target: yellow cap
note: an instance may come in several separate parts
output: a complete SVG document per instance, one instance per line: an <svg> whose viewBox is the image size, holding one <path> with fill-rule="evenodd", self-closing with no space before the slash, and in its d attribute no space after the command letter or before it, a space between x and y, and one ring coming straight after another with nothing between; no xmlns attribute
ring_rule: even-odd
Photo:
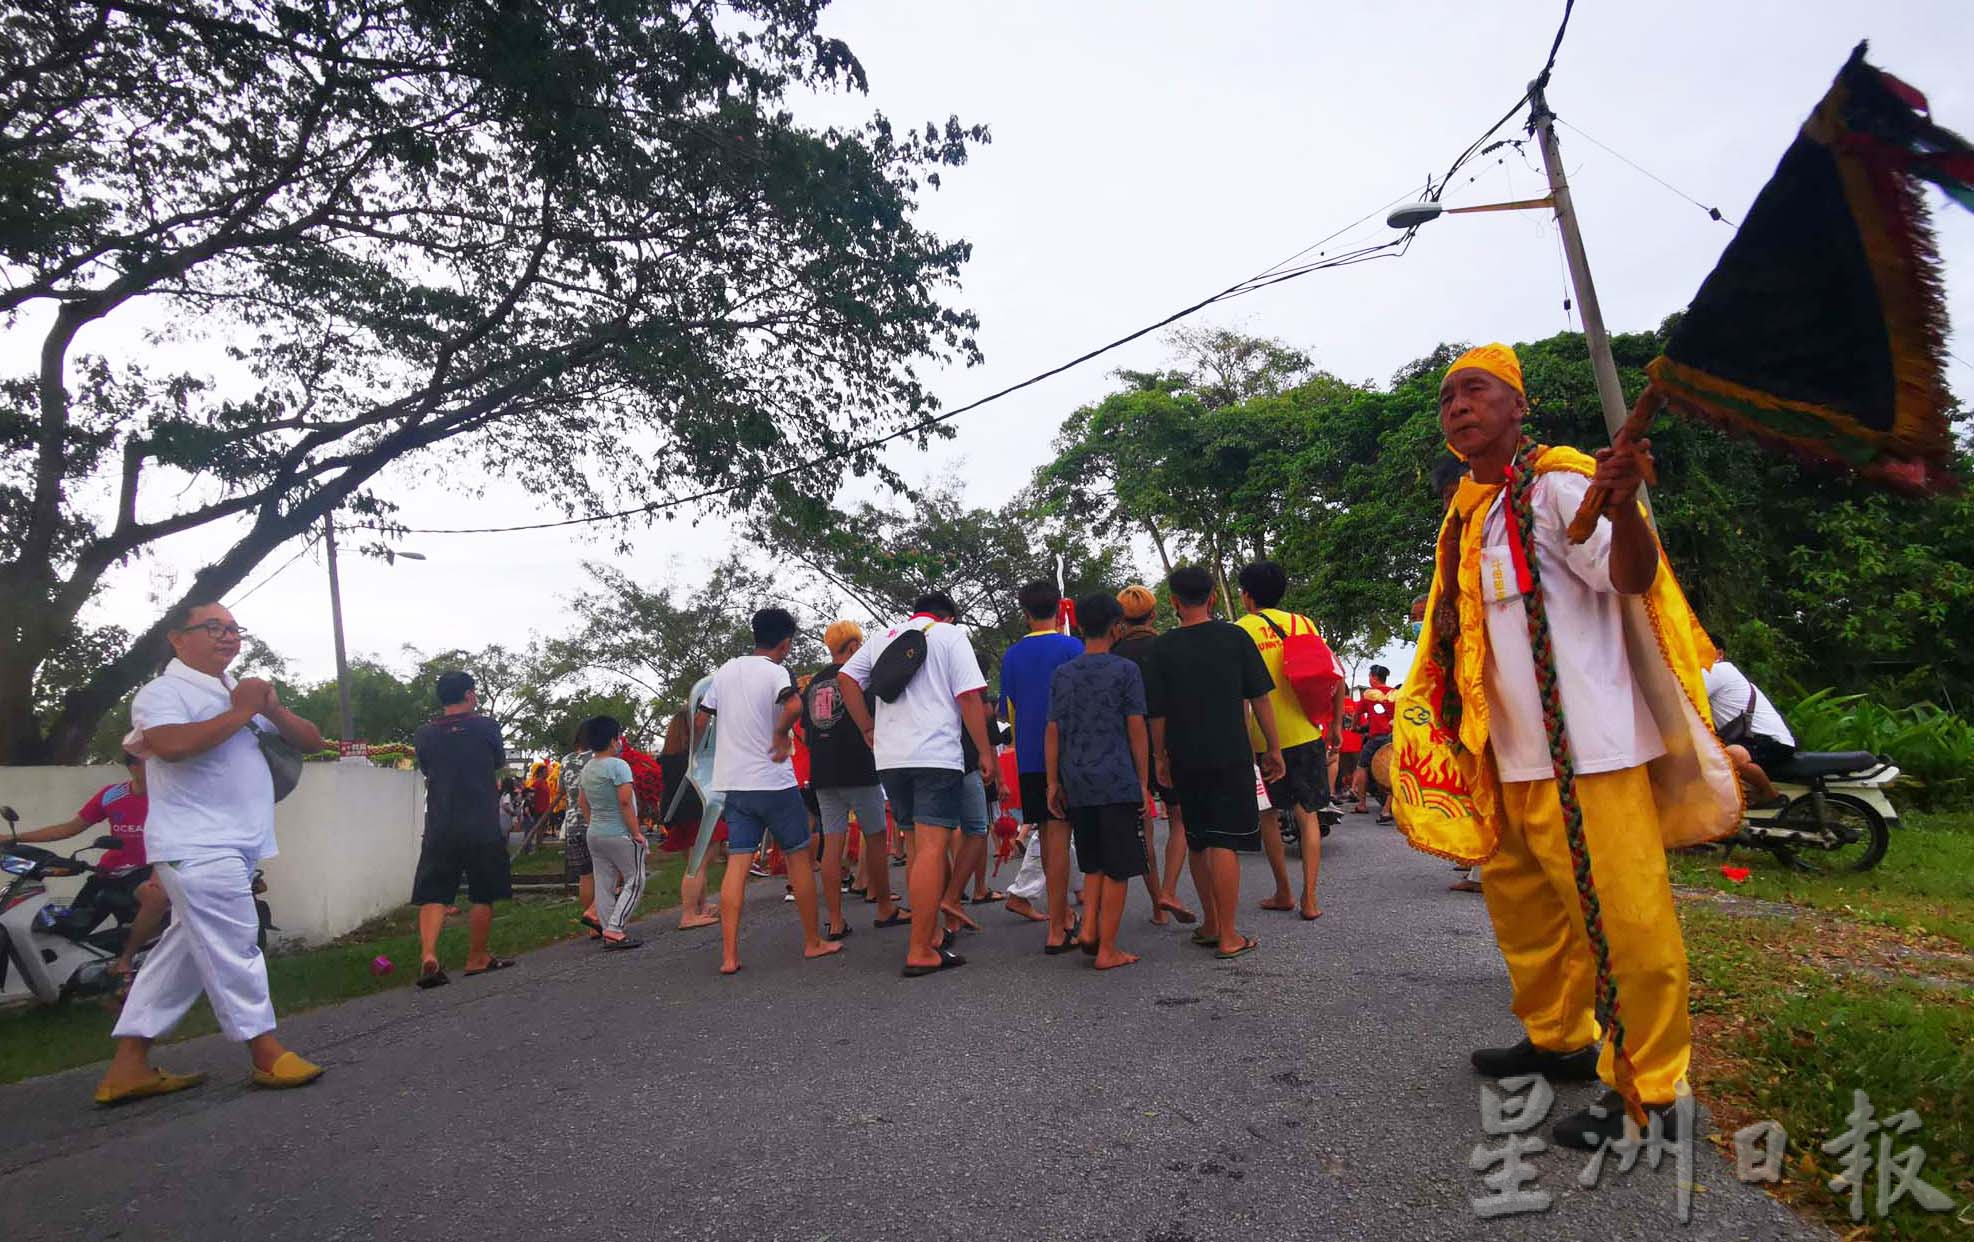
<svg viewBox="0 0 1974 1242"><path fill-rule="evenodd" d="M1481 370L1498 378L1526 397L1521 368L1516 354L1509 346L1496 342L1472 348L1455 360L1445 374L1449 376L1459 370L1470 368Z"/></svg>

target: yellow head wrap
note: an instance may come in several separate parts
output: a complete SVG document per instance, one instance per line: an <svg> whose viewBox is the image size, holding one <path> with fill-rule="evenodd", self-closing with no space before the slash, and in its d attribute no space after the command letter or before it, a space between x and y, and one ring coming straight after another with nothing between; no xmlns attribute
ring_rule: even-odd
<svg viewBox="0 0 1974 1242"><path fill-rule="evenodd" d="M1455 360L1445 373L1450 376L1455 371L1468 368L1478 369L1496 377L1526 397L1521 368L1516 354L1509 346L1496 342L1472 348Z"/></svg>

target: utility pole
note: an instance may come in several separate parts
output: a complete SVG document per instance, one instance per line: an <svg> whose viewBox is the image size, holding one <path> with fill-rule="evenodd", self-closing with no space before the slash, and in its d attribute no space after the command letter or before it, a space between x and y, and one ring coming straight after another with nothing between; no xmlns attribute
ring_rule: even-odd
<svg viewBox="0 0 1974 1242"><path fill-rule="evenodd" d="M1567 263L1581 316L1607 429L1614 437L1629 414L1590 271L1553 125L1555 118L1547 103L1541 78L1530 86L1531 120L1543 157Z"/></svg>
<svg viewBox="0 0 1974 1242"><path fill-rule="evenodd" d="M1608 434L1614 439L1630 415L1591 275L1554 128L1555 116L1546 102L1545 76L1530 84L1531 122L1542 153L1561 238L1581 318ZM1649 521L1656 523L1648 492L1642 484L1637 494Z"/></svg>
<svg viewBox="0 0 1974 1242"><path fill-rule="evenodd" d="M354 740L353 719L340 599L340 592L333 521L333 513L325 513L323 520L324 538L331 600L332 620L340 719L341 740L345 748Z"/></svg>

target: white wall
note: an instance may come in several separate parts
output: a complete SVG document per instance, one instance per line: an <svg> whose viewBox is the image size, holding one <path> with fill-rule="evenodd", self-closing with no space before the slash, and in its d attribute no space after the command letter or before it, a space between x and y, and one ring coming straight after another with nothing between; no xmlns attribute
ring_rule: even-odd
<svg viewBox="0 0 1974 1242"><path fill-rule="evenodd" d="M308 763L298 788L275 808L279 855L265 862L269 901L277 927L276 941L326 942L407 901L422 830L424 783L418 773L351 763ZM96 790L125 776L115 764L84 767L0 767L0 801L18 811L22 831L68 819ZM86 835L47 847L64 853L92 839Z"/></svg>

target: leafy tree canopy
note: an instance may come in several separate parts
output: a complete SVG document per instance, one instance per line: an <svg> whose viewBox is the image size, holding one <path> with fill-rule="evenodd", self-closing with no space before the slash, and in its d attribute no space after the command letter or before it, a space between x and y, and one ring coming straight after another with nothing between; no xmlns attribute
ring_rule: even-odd
<svg viewBox="0 0 1974 1242"><path fill-rule="evenodd" d="M945 303L969 248L916 226L917 197L987 135L962 123L811 129L786 108L790 92L864 88L864 72L847 46L816 33L821 0L546 0L542 3L224 0L0 0L0 312L19 371L0 375L0 762L53 762L78 756L104 713L147 673L162 644L161 622L133 635L90 627L84 611L108 574L174 534L220 523L235 541L186 583L185 599L221 598L273 549L336 511L388 527L379 474L410 453L439 454L466 474L506 473L574 515L737 484L803 461L821 484L881 467L854 439L915 423L936 405L915 373L925 361L976 360L974 317ZM147 329L168 347L123 351ZM86 676L59 663L90 652ZM223 371L194 365L224 353Z"/></svg>

